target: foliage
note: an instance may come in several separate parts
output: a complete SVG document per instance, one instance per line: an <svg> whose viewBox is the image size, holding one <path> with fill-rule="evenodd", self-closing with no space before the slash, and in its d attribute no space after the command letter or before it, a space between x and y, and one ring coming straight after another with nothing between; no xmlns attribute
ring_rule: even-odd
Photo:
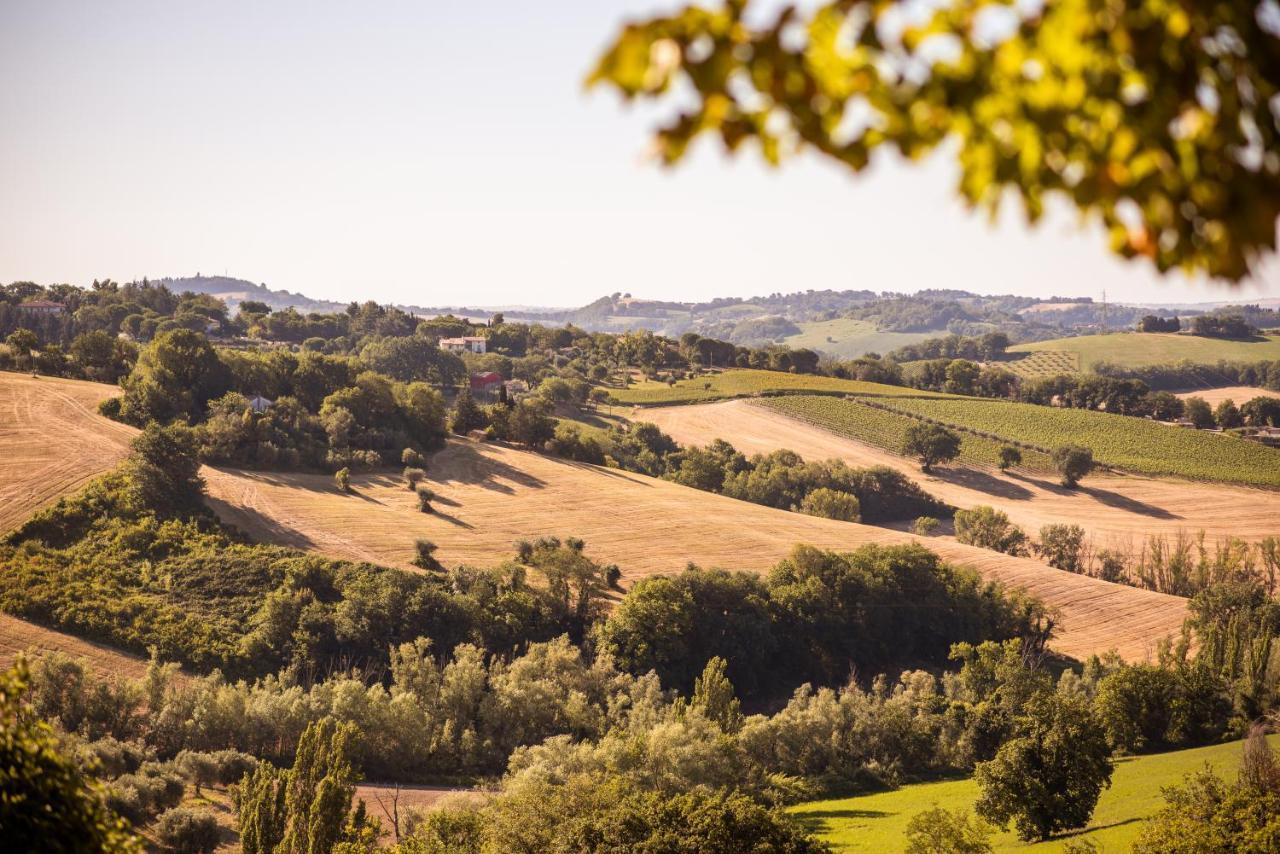
<svg viewBox="0 0 1280 854"><path fill-rule="evenodd" d="M810 492L805 496L800 505L801 512L825 518L858 523L860 519L860 507L857 497L848 492L822 487Z"/></svg>
<svg viewBox="0 0 1280 854"><path fill-rule="evenodd" d="M955 812L936 807L912 816L906 828L907 854L989 854L993 849L990 841L992 829L980 819L975 818L966 812Z"/></svg>
<svg viewBox="0 0 1280 854"><path fill-rule="evenodd" d="M942 523L937 518L926 516L921 516L916 519L912 527L912 532L920 536L933 536L939 529Z"/></svg>
<svg viewBox="0 0 1280 854"><path fill-rule="evenodd" d="M66 755L50 726L33 715L23 702L30 682L27 661L20 657L13 667L0 674L0 824L4 829L6 845L16 850L85 850L132 852L141 850L140 841L129 833L124 822L104 805L103 798L70 756Z"/></svg>
<svg viewBox="0 0 1280 854"><path fill-rule="evenodd" d="M184 807L175 807L160 815L156 823L155 830L156 838L167 850L180 854L211 854L219 847L221 832L215 816L210 811Z"/></svg>
<svg viewBox="0 0 1280 854"><path fill-rule="evenodd" d="M1000 448L999 455L999 468L1004 471L1022 464L1022 456L1021 452L1017 447L1010 445L1005 445Z"/></svg>
<svg viewBox="0 0 1280 854"><path fill-rule="evenodd" d="M1093 454L1090 449L1076 445L1065 445L1054 449L1052 456L1053 461L1061 476L1062 486L1069 488L1074 488L1080 480L1091 472L1094 466Z"/></svg>
<svg viewBox="0 0 1280 854"><path fill-rule="evenodd" d="M1037 554L1044 558L1050 566L1070 572L1079 573L1083 571L1084 556L1083 552L1085 532L1081 526L1068 524L1052 524L1041 527L1040 540L1033 547Z"/></svg>
<svg viewBox="0 0 1280 854"><path fill-rule="evenodd" d="M930 472L933 465L950 461L959 456L961 440L959 436L943 427L934 424L916 423L907 428L901 452L908 456L916 457L920 460L922 471Z"/></svg>
<svg viewBox="0 0 1280 854"><path fill-rule="evenodd" d="M982 0L949 4L905 20L890 6L840 0L802 12L788 5L765 25L757 3L737 2L711 10L696 6L626 26L601 57L590 82L611 84L628 98L685 93L680 110L656 135L657 150L667 164L683 159L692 140L702 133L718 135L731 152L752 138L770 163L808 146L858 172L882 144L917 160L946 142L955 142L962 171L959 191L970 204L995 211L1009 188L1019 194L1031 221L1040 218L1048 194L1067 198L1084 213L1102 218L1115 253L1148 258L1161 272L1177 267L1236 280L1245 277L1259 254L1273 247L1280 204L1280 155L1270 101L1280 89L1271 59L1277 36L1248 2L1191 8L1173 3L1112 6L1099 2L1051 4L1020 13ZM1231 50L1217 42L1222 32L1231 32Z"/></svg>
<svg viewBox="0 0 1280 854"><path fill-rule="evenodd" d="M1028 540L1025 533L1010 521L1005 513L988 506L980 506L967 510L957 510L954 519L956 538L959 542L1006 553L1012 555L1025 555L1028 551Z"/></svg>
<svg viewBox="0 0 1280 854"><path fill-rule="evenodd" d="M1183 785L1164 789L1166 805L1143 829L1132 850L1141 854L1216 851L1261 854L1275 850L1280 843L1280 780L1270 748L1260 730L1255 730L1245 744L1246 759L1237 782L1229 784L1207 768L1186 778Z"/></svg>
<svg viewBox="0 0 1280 854"><path fill-rule="evenodd" d="M1044 839L1061 830L1086 826L1103 788L1110 785L1112 766L1106 736L1087 705L1082 699L1056 694L1032 698L1016 724L1016 736L1001 746L994 759L976 766L975 776L983 793L976 806L979 815L1003 827L1012 820L1022 840Z"/></svg>
<svg viewBox="0 0 1280 854"><path fill-rule="evenodd" d="M334 477L334 485L339 492L346 493L351 493L350 474L350 469L347 467L342 467L335 472Z"/></svg>

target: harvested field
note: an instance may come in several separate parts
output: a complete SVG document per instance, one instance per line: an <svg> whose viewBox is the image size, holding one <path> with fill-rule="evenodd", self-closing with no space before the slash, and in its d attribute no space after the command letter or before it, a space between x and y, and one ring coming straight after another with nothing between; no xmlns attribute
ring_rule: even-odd
<svg viewBox="0 0 1280 854"><path fill-rule="evenodd" d="M1234 536L1253 541L1280 534L1280 492L1245 487L1126 475L1090 475L1077 490L1065 490L1048 474L1002 473L993 468L950 465L936 468L932 475L923 474L915 462L866 443L841 436L746 400L644 410L635 417L655 423L683 444L704 444L721 437L745 453L765 453L786 446L807 459L840 458L855 466L886 465L903 472L934 496L962 508L987 504L1005 511L1015 523L1034 534L1044 525L1059 522L1080 524L1100 546L1128 540L1138 547L1147 535L1205 531L1210 540Z"/></svg>
<svg viewBox="0 0 1280 854"><path fill-rule="evenodd" d="M1280 392L1256 387L1244 386L1230 386L1214 388L1191 390L1175 393L1179 398L1186 399L1193 397L1198 397L1203 399L1212 406L1216 406L1223 401L1229 399L1238 405L1258 397L1267 397L1280 398Z"/></svg>
<svg viewBox="0 0 1280 854"><path fill-rule="evenodd" d="M134 430L98 415L96 407L100 401L119 393L119 388L110 385L5 372L0 372L0 491L0 533L11 530L43 506L79 488L90 479L111 468L126 455Z"/></svg>
<svg viewBox="0 0 1280 854"><path fill-rule="evenodd" d="M1114 648L1133 660L1153 656L1157 640L1180 629L1186 601L1053 570L1040 563L966 546L945 538L921 539L905 533L779 511L629 473L560 460L498 446L456 440L430 460L429 483L439 496L435 514L422 514L401 478L384 473L353 476L354 495L338 493L329 475L263 473L205 469L213 508L226 520L263 539L340 557L408 567L417 537L437 542L443 562L487 565L509 558L514 539L551 535L583 537L592 555L619 564L628 580L656 573L679 571L688 562L763 572L798 543L848 550L867 543L922 542L952 562L971 567L987 577L1031 592L1061 612L1056 649L1077 656ZM91 405L111 391L109 386L2 374L0 384L0 435L26 450L32 464L5 467L5 487L14 495L32 495L20 509L6 509L16 522L62 492L40 486L39 472L52 455L35 453L41 444L80 449L85 461L61 481L69 491L123 457L132 430L98 416ZM45 413L59 425L57 433L43 429Z"/></svg>
<svg viewBox="0 0 1280 854"><path fill-rule="evenodd" d="M0 667L9 667L20 652L38 655L59 652L84 662L87 669L99 676L122 676L133 678L145 675L147 660L108 646L80 639L71 635L42 627L0 612Z"/></svg>
<svg viewBox="0 0 1280 854"><path fill-rule="evenodd" d="M850 549L869 543L922 542L949 561L971 567L989 578L1026 590L1061 611L1056 649L1076 657L1116 648L1130 660L1151 658L1158 639L1179 630L1186 609L1184 600L1057 571L1038 562L962 545L944 537L924 540L902 532L811 517L768 508L630 473L559 460L504 447L456 440L429 462L429 482L438 497L436 514L422 514L401 478L383 474L352 476L354 494L342 495L324 475L285 475L224 471L208 472L213 505L224 518L256 536L345 558L368 560L409 568L415 539L425 538L438 544L440 559L447 564L491 565L511 557L513 540L548 535L583 537L592 556L619 564L625 581L681 569L688 563L764 572L799 542L830 549Z"/></svg>

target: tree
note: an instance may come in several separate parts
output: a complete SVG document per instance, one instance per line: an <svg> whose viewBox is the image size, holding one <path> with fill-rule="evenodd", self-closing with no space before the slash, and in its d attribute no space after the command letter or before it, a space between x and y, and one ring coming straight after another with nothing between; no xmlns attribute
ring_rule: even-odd
<svg viewBox="0 0 1280 854"><path fill-rule="evenodd" d="M1045 840L1058 831L1086 826L1103 788L1110 785L1112 766L1106 735L1084 698L1048 692L1031 697L1018 719L1014 737L1002 745L992 760L977 764L974 775L982 792L976 806L979 815L1003 828L1012 821L1019 836L1025 840Z"/></svg>
<svg viewBox="0 0 1280 854"><path fill-rule="evenodd" d="M950 461L960 454L961 438L953 432L939 425L918 422L907 428L904 438L904 454L919 457L922 471L926 473L930 472L934 464Z"/></svg>
<svg viewBox="0 0 1280 854"><path fill-rule="evenodd" d="M203 334L186 329L176 329L159 334L142 352L134 369L122 384L124 391L120 416L127 422L141 427L151 420L167 422L176 418L189 419L202 415L209 401L223 395L230 387L231 374Z"/></svg>
<svg viewBox="0 0 1280 854"><path fill-rule="evenodd" d="M458 393L450 422L450 428L455 434L464 435L473 429L478 429L486 426L486 420L484 414L476 403L469 387L465 387Z"/></svg>
<svg viewBox="0 0 1280 854"><path fill-rule="evenodd" d="M709 660L701 675L695 682L692 705L702 710L703 714L718 725L722 731L732 734L741 728L743 721L740 702L736 697L733 686L727 676L727 662L723 658L716 656Z"/></svg>
<svg viewBox="0 0 1280 854"><path fill-rule="evenodd" d="M1196 429L1206 429L1211 428L1216 424L1211 407L1202 397L1191 397L1184 400L1184 415Z"/></svg>
<svg viewBox="0 0 1280 854"><path fill-rule="evenodd" d="M132 496L139 505L160 515L183 515L200 511L203 505L204 481L199 472L198 444L193 429L179 424L163 426L152 422L132 442L132 452L126 467Z"/></svg>
<svg viewBox="0 0 1280 854"><path fill-rule="evenodd" d="M50 725L37 717L25 701L30 682L30 671L24 656L20 656L13 666L0 674L0 822L8 851L71 851L142 852L142 843L128 831L126 823L106 806L101 795L74 760L64 750Z"/></svg>
<svg viewBox="0 0 1280 854"><path fill-rule="evenodd" d="M1093 453L1090 449L1074 445L1065 445L1055 449L1052 454L1052 460L1061 477L1061 482L1064 487L1073 488L1078 484L1079 480L1088 475L1094 467Z"/></svg>
<svg viewBox="0 0 1280 854"><path fill-rule="evenodd" d="M974 362L963 359L954 359L947 365L945 373L946 379L944 386L944 390L949 393L967 395L972 394L980 373L980 367Z"/></svg>
<svg viewBox="0 0 1280 854"><path fill-rule="evenodd" d="M1006 471L1010 468L1022 464L1022 456L1020 451L1017 447L1010 445L1003 445L999 452L999 467L1001 471Z"/></svg>
<svg viewBox="0 0 1280 854"><path fill-rule="evenodd" d="M1011 188L1020 198L1030 222L1039 219L1049 195L1063 198L1107 229L1112 252L1146 259L1162 272L1178 268L1239 281L1275 244L1280 201L1280 136L1271 107L1280 89L1275 29L1253 1L1215 4L1082 2L1037 4L1020 13L995 0L944 3L915 18L902 18L900 4L834 0L800 11L788 4L769 22L761 0L739 0L710 9L695 6L626 26L600 59L588 83L612 85L626 97L667 98L680 108L656 133L656 152L669 165L683 158L698 135L717 135L731 152L753 139L770 164L809 148L859 172L881 145L917 161L941 145L954 145L961 169L959 191L968 203L994 213ZM1004 23L999 32L974 24L988 14ZM1220 48L1221 33L1230 33L1232 49Z"/></svg>
<svg viewBox="0 0 1280 854"><path fill-rule="evenodd" d="M428 513L432 512L432 502L436 497L434 491L424 484L418 484L415 488L419 509L421 512Z"/></svg>
<svg viewBox="0 0 1280 854"><path fill-rule="evenodd" d="M955 536L959 542L993 550L1016 556L1026 554L1028 546L1026 533L1010 522L1006 514L989 506L979 506L968 510L957 510L954 517Z"/></svg>
<svg viewBox="0 0 1280 854"><path fill-rule="evenodd" d="M1230 429L1238 427L1242 425L1242 418L1239 410L1232 399L1225 399L1218 404L1214 411L1214 419L1219 427L1223 429Z"/></svg>
<svg viewBox="0 0 1280 854"><path fill-rule="evenodd" d="M848 492L821 487L806 494L800 506L800 510L807 514L841 521L858 522L860 518L860 505L857 497Z"/></svg>
<svg viewBox="0 0 1280 854"><path fill-rule="evenodd" d="M39 341L34 332L25 328L19 328L8 335L5 341L17 364L21 365L24 360L29 368L33 362L31 354L39 345Z"/></svg>
<svg viewBox="0 0 1280 854"><path fill-rule="evenodd" d="M993 830L985 822L972 816L966 811L949 811L939 806L912 816L906 827L906 854L987 854L994 850L989 840Z"/></svg>
<svg viewBox="0 0 1280 854"><path fill-rule="evenodd" d="M433 542L423 539L417 539L415 543L415 556L412 564L421 568L434 571L442 571L444 567L435 556L438 546Z"/></svg>
<svg viewBox="0 0 1280 854"><path fill-rule="evenodd" d="M1280 426L1280 398L1265 396L1259 396L1248 401L1240 407L1240 413L1245 423L1252 427Z"/></svg>
<svg viewBox="0 0 1280 854"><path fill-rule="evenodd" d="M264 761L240 784L235 805L243 850L247 854L309 854L331 850L341 842L352 842L366 838L371 829L363 816L363 802L353 811L352 806L356 777L349 760L351 746L358 732L353 723L337 724L331 716L308 724L299 741L293 766L283 771Z"/></svg>
<svg viewBox="0 0 1280 854"><path fill-rule="evenodd" d="M351 491L350 477L350 469L347 467L342 467L335 472L334 479L335 485L339 492L348 493Z"/></svg>
<svg viewBox="0 0 1280 854"><path fill-rule="evenodd" d="M1083 572L1083 556L1085 531L1080 525L1050 524L1042 527L1040 533L1040 542L1035 545L1035 550L1051 567L1075 573Z"/></svg>

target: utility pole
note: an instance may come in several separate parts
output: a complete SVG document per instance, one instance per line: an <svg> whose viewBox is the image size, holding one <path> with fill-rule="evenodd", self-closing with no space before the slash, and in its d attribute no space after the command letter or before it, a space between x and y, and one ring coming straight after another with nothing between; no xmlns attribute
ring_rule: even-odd
<svg viewBox="0 0 1280 854"><path fill-rule="evenodd" d="M1107 301L1105 287L1102 292L1102 300L1101 323L1103 331L1106 331L1107 327Z"/></svg>

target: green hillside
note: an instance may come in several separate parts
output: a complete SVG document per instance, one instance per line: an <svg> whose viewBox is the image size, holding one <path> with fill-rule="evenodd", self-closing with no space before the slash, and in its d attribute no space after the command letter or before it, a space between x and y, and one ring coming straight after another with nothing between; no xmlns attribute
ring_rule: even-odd
<svg viewBox="0 0 1280 854"><path fill-rule="evenodd" d="M810 802L790 810L839 852L901 852L906 825L914 814L938 806L950 809L971 809L978 796L978 786L970 779L907 786L894 791L857 797ZM1233 777L1240 764L1241 742L1118 760L1110 788L1104 791L1087 830L1070 839L1086 839L1098 845L1102 852L1126 852L1142 828L1142 822L1164 805L1160 788L1180 784L1186 774L1202 769L1207 764L1222 776ZM1038 852L1062 851L1068 839L1035 844L1021 843L1013 833L1002 833L993 839L997 851L1032 849ZM1280 747L1280 734L1269 737L1273 746Z"/></svg>
<svg viewBox="0 0 1280 854"><path fill-rule="evenodd" d="M801 334L786 337L782 343L793 348L807 348L840 358L855 358L870 352L884 354L903 346L916 343L946 333L936 332L911 333L879 331L873 322L848 318L839 318L835 320L803 322L799 323Z"/></svg>
<svg viewBox="0 0 1280 854"><path fill-rule="evenodd" d="M928 393L905 388L812 375L748 369L735 369L711 375L680 381L670 386L664 382L645 381L624 389L610 389L610 395L616 401L624 404L639 405L693 403L776 392L881 395L901 396Z"/></svg>
<svg viewBox="0 0 1280 854"><path fill-rule="evenodd" d="M1110 362L1126 367L1138 367L1189 360L1196 363L1211 364L1220 361L1255 361L1280 359L1280 335L1261 336L1252 341L1219 339L1182 334L1125 332L1066 338L1016 345L1009 349L1010 354L1057 351L1075 355L1082 371L1099 362Z"/></svg>

